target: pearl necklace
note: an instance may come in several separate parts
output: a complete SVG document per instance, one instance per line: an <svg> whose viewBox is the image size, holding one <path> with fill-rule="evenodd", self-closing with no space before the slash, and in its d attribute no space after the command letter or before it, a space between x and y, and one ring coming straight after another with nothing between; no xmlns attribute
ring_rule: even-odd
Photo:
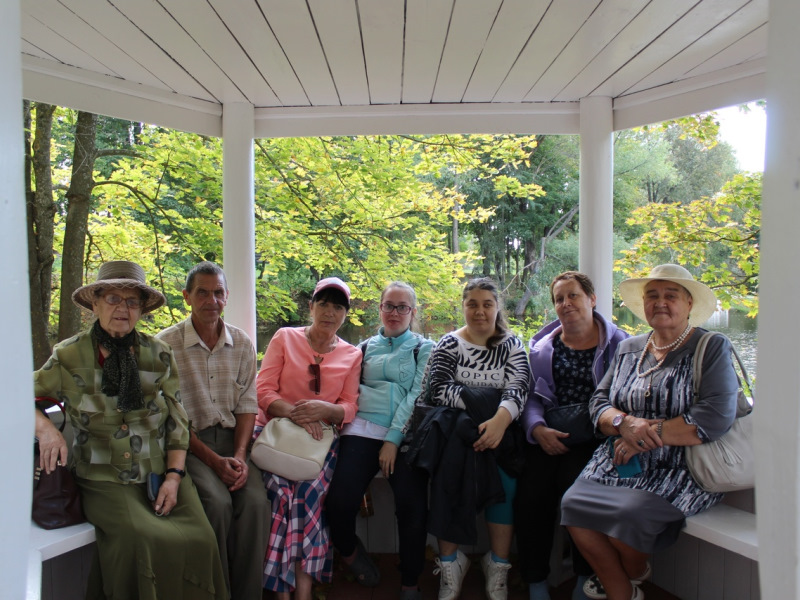
<svg viewBox="0 0 800 600"><path fill-rule="evenodd" d="M669 350L680 345L686 337L692 328L690 324L687 323L687 327L679 337L671 343L664 346L657 346L653 340L654 333L652 331L648 341L654 350L661 351Z"/></svg>
<svg viewBox="0 0 800 600"><path fill-rule="evenodd" d="M647 341L637 362L636 369L638 378L643 378L658 370L662 365L671 350L680 346L688 335L692 328L691 324L687 324L687 327L679 337L671 343L660 347L653 342L653 333L652 331ZM667 351L661 359L652 367L643 372L641 370L645 358L650 345L654 350L661 351Z"/></svg>

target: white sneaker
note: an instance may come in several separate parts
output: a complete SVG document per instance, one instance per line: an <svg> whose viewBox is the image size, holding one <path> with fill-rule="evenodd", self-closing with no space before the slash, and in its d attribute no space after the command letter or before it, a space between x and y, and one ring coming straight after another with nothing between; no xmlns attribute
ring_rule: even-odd
<svg viewBox="0 0 800 600"><path fill-rule="evenodd" d="M489 600L507 600L507 580L508 572L511 567L511 563L499 563L492 560L491 556L491 552L487 552L483 557L481 561L481 565L486 579L485 590Z"/></svg>
<svg viewBox="0 0 800 600"><path fill-rule="evenodd" d="M436 567L433 572L434 575L441 573L438 600L455 600L459 596L465 576L470 565L470 559L458 549L456 559L457 560L446 562L441 561L439 557L435 558Z"/></svg>

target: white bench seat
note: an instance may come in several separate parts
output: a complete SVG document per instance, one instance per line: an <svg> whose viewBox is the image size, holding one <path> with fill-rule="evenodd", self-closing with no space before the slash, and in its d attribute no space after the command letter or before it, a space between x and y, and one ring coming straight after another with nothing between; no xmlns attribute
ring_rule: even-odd
<svg viewBox="0 0 800 600"><path fill-rule="evenodd" d="M756 527L756 514L725 504L718 504L710 509L687 519L684 533L740 555L755 561L758 561L758 543Z"/></svg>
<svg viewBox="0 0 800 600"><path fill-rule="evenodd" d="M26 600L39 600L41 596L42 574L42 562L90 544L95 541L95 527L87 522L63 528L51 530L46 530L31 522L29 545L29 558Z"/></svg>

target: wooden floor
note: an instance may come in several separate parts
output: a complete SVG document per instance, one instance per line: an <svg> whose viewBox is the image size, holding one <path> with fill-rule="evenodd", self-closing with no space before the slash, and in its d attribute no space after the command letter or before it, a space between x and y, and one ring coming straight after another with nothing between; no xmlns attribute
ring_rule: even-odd
<svg viewBox="0 0 800 600"><path fill-rule="evenodd" d="M382 576L380 585L374 588L366 588L357 583L346 568L337 563L332 584L314 586L314 600L397 600L400 588L400 579L396 554L372 554L373 558L378 565ZM484 579L480 566L480 556L470 556L472 563L463 586L460 600L485 600ZM439 577L433 575L434 563L432 559L427 561L420 583L423 600L437 600ZM527 587L521 579L517 571L512 567L509 577L509 591L508 600L528 600ZM681 600L648 582L642 585L646 600ZM551 600L570 600L575 581L574 577L551 591ZM270 594L265 594L264 599L271 598Z"/></svg>

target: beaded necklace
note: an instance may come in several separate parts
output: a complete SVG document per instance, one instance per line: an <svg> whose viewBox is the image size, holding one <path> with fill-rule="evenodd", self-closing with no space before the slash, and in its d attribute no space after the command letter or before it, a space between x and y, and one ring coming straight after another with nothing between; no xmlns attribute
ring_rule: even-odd
<svg viewBox="0 0 800 600"><path fill-rule="evenodd" d="M643 378L659 369L662 365L671 350L681 345L688 335L692 328L691 324L687 324L687 327L679 337L671 343L664 346L658 346L654 343L653 338L654 332L651 332L639 358L636 367L637 374L639 378ZM652 367L643 372L641 370L645 358L650 345L654 350L661 351L666 351L663 357Z"/></svg>

